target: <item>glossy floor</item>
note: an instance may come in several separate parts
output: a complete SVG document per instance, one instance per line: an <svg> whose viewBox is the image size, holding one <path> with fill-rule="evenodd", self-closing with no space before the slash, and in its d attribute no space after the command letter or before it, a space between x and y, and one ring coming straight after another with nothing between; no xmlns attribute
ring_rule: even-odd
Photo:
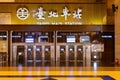
<svg viewBox="0 0 120 80"><path fill-rule="evenodd" d="M18 64L14 66L9 66L7 62L7 65L3 63L0 64L1 68L0 66L0 80L120 80L120 65L106 64L102 64L98 62L93 62L91 66L79 65L77 65L77 66L71 63L67 65L63 63L61 64L63 65L57 66L51 66L50 63L46 63L45 65L36 65L32 63L27 64L26 66L22 64Z"/></svg>
<svg viewBox="0 0 120 80"><path fill-rule="evenodd" d="M88 66L86 67L90 66L93 67L91 66L95 67L94 66L98 67L96 66L103 67L113 67L116 65L114 63L110 62L101 62L97 61L91 62L87 63L89 62L85 63L81 62L69 61L63 62L65 61L61 62L52 62L46 61L48 62L30 62L24 63L26 62L19 63L15 63L11 62L11 63L4 62L0 63L0 66L10 66L15 67L22 66L27 67L25 66L30 67L34 67L32 66L39 67L48 67L46 66L53 67L55 66L60 67L85 67Z"/></svg>
<svg viewBox="0 0 120 80"><path fill-rule="evenodd" d="M0 80L120 80L120 67L24 67L21 66L17 67L0 67Z"/></svg>

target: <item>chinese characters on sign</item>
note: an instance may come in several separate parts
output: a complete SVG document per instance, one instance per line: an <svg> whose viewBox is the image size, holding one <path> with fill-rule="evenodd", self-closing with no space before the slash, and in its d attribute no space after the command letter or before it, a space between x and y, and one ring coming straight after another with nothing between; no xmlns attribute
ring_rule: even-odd
<svg viewBox="0 0 120 80"><path fill-rule="evenodd" d="M45 20L49 18L53 19L51 18L56 18L56 19L61 17L62 18L66 21L67 21L69 16L70 16L74 19L82 19L82 9L79 8L75 10L72 12L70 12L69 8L65 6L62 10L63 11L59 12L55 10L51 10L47 12L43 7L40 7L36 10L30 11L26 8L19 8L17 11L17 15L16 13L17 17L21 20L24 20L28 18L30 14L31 11L32 13L32 17L36 19L37 20ZM60 21L59 23L61 23ZM77 23L79 23L78 21Z"/></svg>
<svg viewBox="0 0 120 80"><path fill-rule="evenodd" d="M45 20L45 18L46 10L45 12L41 6L40 9L39 7L37 11L34 11L33 18L36 18L38 20L42 19Z"/></svg>
<svg viewBox="0 0 120 80"><path fill-rule="evenodd" d="M79 9L78 7L77 11L74 11L73 16L73 18L81 19L82 17L82 13L81 15L82 9Z"/></svg>
<svg viewBox="0 0 120 80"><path fill-rule="evenodd" d="M63 10L63 14L62 12L63 15L60 15L65 17L65 20L67 20L67 16L68 16L72 15L70 14L68 8L66 6Z"/></svg>
<svg viewBox="0 0 120 80"><path fill-rule="evenodd" d="M50 10L48 18L49 17L58 17L58 12L55 12L51 11Z"/></svg>

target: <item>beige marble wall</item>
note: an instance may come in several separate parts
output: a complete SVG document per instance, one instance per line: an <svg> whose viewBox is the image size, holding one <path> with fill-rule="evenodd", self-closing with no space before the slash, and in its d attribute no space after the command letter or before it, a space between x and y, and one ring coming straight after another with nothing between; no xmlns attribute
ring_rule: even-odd
<svg viewBox="0 0 120 80"><path fill-rule="evenodd" d="M108 25L112 24L113 25L115 20L114 19L114 14L112 10L112 3L113 5L115 0L107 0L107 24L110 24Z"/></svg>
<svg viewBox="0 0 120 80"><path fill-rule="evenodd" d="M118 4L118 10L114 13L115 15L115 60L116 58L120 59L120 0L115 0L115 5L117 6Z"/></svg>

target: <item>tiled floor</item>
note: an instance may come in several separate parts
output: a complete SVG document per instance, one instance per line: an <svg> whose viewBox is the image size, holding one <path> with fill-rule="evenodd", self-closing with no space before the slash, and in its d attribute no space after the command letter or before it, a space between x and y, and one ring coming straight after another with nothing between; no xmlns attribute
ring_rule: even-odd
<svg viewBox="0 0 120 80"><path fill-rule="evenodd" d="M94 67L22 67L18 66L20 67L0 67L0 80L120 80L120 67L97 67L95 70Z"/></svg>

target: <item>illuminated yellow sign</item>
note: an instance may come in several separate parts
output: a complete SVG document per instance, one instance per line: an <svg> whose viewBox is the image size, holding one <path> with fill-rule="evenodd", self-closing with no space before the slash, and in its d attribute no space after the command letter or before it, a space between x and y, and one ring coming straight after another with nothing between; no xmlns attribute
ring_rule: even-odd
<svg viewBox="0 0 120 80"><path fill-rule="evenodd" d="M60 4L62 3L58 4L52 4L48 3L50 4L16 4L11 6L13 6L12 17L12 22L10 23L15 24L31 24L48 25L78 25L95 24L106 24L106 5L104 4Z"/></svg>
<svg viewBox="0 0 120 80"><path fill-rule="evenodd" d="M60 13L56 10L51 10L47 12L48 11L45 11L43 7L39 7L38 9L31 11L29 11L27 8L23 7L25 8L20 8L17 10L17 14L16 14L19 19L22 20L26 20L29 16L30 12L32 12L34 12L30 15L34 17L32 18L36 18L34 19L38 20L37 23L35 24L42 24L40 25L49 24L54 24L52 25L58 24L62 25L63 24L79 24L79 25L83 23L81 22L72 22L74 21L70 22L66 22L68 19L68 17L73 17L71 18L80 20L82 17L82 9L78 8L76 9L72 12L69 11L71 10L67 9L69 8L65 6L62 10L62 12ZM56 22L51 22L51 23L47 21L41 22L39 20L47 20L48 18L51 19L51 20L55 18L56 20L61 17L62 17L63 17L65 21L64 23L60 21L58 22L54 21Z"/></svg>

